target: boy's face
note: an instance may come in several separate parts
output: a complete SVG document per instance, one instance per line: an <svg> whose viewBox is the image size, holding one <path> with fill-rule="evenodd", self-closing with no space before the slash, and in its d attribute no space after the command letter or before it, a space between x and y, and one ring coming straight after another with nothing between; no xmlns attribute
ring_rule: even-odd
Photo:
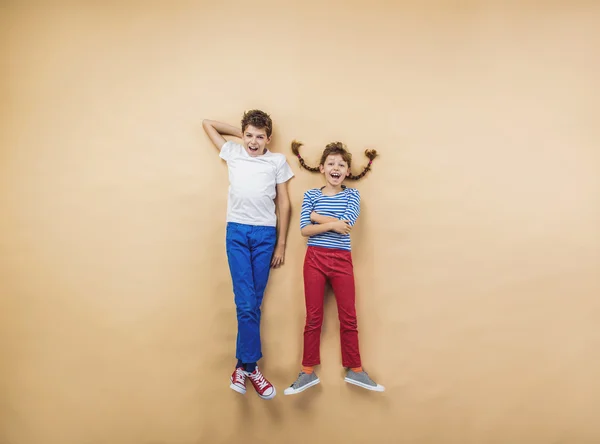
<svg viewBox="0 0 600 444"><path fill-rule="evenodd" d="M243 132L243 144L246 150L251 157L259 156L264 154L266 150L266 147L270 141L271 137L267 137L266 128L259 129L249 124Z"/></svg>
<svg viewBox="0 0 600 444"><path fill-rule="evenodd" d="M335 187L341 185L345 178L349 175L350 171L347 163L340 154L330 154L325 160L324 164L320 166L320 170L325 176L327 182L331 185Z"/></svg>

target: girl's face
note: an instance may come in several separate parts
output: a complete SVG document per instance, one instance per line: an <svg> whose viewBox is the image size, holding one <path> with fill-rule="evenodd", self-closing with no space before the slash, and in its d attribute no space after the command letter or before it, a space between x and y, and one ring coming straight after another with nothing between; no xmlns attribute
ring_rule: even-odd
<svg viewBox="0 0 600 444"><path fill-rule="evenodd" d="M340 186L344 180L350 173L347 162L342 158L341 154L330 154L325 160L324 164L320 165L320 170L325 176L327 183L335 187Z"/></svg>

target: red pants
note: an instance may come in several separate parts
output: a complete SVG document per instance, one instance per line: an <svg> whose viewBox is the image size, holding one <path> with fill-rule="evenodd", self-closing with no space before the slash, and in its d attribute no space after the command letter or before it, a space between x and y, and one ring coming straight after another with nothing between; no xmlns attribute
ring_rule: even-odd
<svg viewBox="0 0 600 444"><path fill-rule="evenodd" d="M352 368L361 366L361 360L359 351L357 321L355 306L355 287L351 251L309 246L306 252L304 267L304 277L306 312L306 322L304 332L304 349L302 365L307 366L314 366L320 364L320 340L323 317L325 283L329 280L337 301L340 330L340 335L342 358L342 366Z"/></svg>

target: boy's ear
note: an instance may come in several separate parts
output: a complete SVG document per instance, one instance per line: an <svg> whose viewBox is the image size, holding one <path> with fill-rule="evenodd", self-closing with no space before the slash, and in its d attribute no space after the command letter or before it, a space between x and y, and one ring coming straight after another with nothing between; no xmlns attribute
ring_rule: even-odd
<svg viewBox="0 0 600 444"><path fill-rule="evenodd" d="M324 167L323 165L319 165L319 169L321 173L324 173Z"/></svg>

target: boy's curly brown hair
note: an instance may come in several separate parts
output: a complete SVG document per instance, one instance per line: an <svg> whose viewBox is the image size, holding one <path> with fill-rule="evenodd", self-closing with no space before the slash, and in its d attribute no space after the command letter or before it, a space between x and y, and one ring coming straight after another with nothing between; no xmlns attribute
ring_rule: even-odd
<svg viewBox="0 0 600 444"><path fill-rule="evenodd" d="M323 152L318 167L309 167L299 153L299 149L302 145L301 142L294 140L291 145L292 151L298 158L301 166L306 169L313 172L320 172L319 166L324 165L325 162L328 156L334 154L339 154L348 165L348 169L351 170L352 154L347 149L345 145L341 142L333 142L328 144ZM347 178L351 180L358 180L365 176L370 169L373 161L378 154L376 150L367 150L365 152L366 157L369 158L368 164L359 175L354 175L350 174Z"/></svg>
<svg viewBox="0 0 600 444"><path fill-rule="evenodd" d="M242 134L250 124L251 125L259 129L265 129L267 137L271 137L272 131L272 121L270 116L265 112L260 110L254 109L245 112L242 118L241 122Z"/></svg>

